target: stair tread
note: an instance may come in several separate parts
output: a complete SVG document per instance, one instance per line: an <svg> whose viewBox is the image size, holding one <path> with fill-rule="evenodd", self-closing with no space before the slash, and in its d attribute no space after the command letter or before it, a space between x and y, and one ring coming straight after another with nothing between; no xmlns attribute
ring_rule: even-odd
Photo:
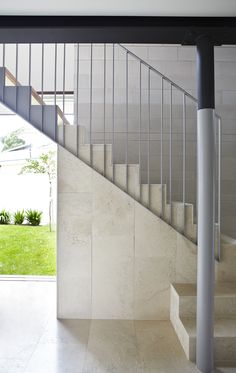
<svg viewBox="0 0 236 373"><path fill-rule="evenodd" d="M196 296L197 294L197 289L196 284L190 283L174 283L176 284L172 284L172 285L179 296ZM217 284L215 290L215 296L224 297L236 297L236 284L234 283L224 283L220 284Z"/></svg>
<svg viewBox="0 0 236 373"><path fill-rule="evenodd" d="M217 338L236 338L236 318L232 319L220 318L222 319L215 319L214 326L214 337ZM189 336L191 337L195 337L196 335L196 319L185 318L181 318L181 321Z"/></svg>

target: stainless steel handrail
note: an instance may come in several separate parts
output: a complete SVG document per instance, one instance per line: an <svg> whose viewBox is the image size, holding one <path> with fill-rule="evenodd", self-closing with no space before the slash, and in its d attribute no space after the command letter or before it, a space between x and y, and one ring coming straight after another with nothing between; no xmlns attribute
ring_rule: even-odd
<svg viewBox="0 0 236 373"><path fill-rule="evenodd" d="M153 148L157 141L159 162L157 179L161 186L161 205L157 214L171 224L173 203L176 199L176 189L179 188L178 194L183 205L183 219L181 233L185 234L187 204L188 200L187 195L187 147L189 139L187 117L187 109L189 104L195 108L197 102L196 98L165 75L138 56L122 44L105 44L100 47L103 54L103 67L103 75L101 91L99 98L103 114L101 121L101 132L104 156L102 173L106 176L106 168L108 163L106 157L108 149L106 142L110 139L112 152L111 179L116 183L115 152L119 139L117 133L122 134L124 148L125 180L123 188L127 193L132 189L129 177L130 169L129 165L132 155L130 149L130 144L136 141L137 161L141 167L145 163L147 194L143 192L141 170L139 174L139 190L137 198L149 208L151 208L152 200L152 176ZM70 55L67 51L68 44L62 45L62 53L60 58L60 48L57 43L52 45L55 54L52 63L53 92L54 96L54 105L57 106L58 98L57 86L62 84L62 109L56 108L62 124L62 145L66 147L66 126L68 122L65 116L66 99L65 95L68 75L69 74L67 62ZM87 89L89 90L88 104L89 156L88 162L92 167L95 162L93 145L96 140L96 105L97 89L96 58L97 49L91 43L88 58L88 70L89 81ZM215 114L218 131L218 151L217 188L218 192L216 225L217 235L217 249L216 258L220 261L221 209L221 157L222 123L220 116ZM79 91L83 84L83 79L79 80L81 74L85 74L82 70L83 64L79 65L81 56L79 43L77 44L76 67L74 71L76 76L74 97L76 100L73 113L76 127L76 155L80 157L79 122L79 102L78 97ZM32 95L39 105L44 105L45 86L47 82L46 66L47 62L46 54L48 46L41 44L42 51L41 68L41 97L32 89ZM134 97L132 85L133 70L131 64L134 60L137 67L135 91L137 95L135 103L135 112L138 129L134 130L131 116L132 112L132 104ZM181 185L176 188L175 181L175 145L180 142L183 152L180 156L181 171L178 181ZM18 68L21 61L18 51L18 45L16 45L15 77L5 69L8 83L18 86ZM153 84L157 81L160 85L157 89L160 100L160 111L157 115L159 127L156 122L153 128L153 110L156 106ZM180 122L181 134L175 126L174 94L180 94L181 100L178 104L180 108ZM27 84L31 87L32 77L32 71L33 51L32 44L28 44L28 69ZM121 102L124 110L123 123L124 129L118 127L121 116L118 109ZM2 64L5 68L7 50L6 45L2 44ZM120 72L118 65L122 54L123 58L124 72ZM119 102L119 88L124 84L124 96ZM42 131L44 124L43 107L42 109ZM169 210L165 208L165 204L168 200ZM124 79L117 73L124 74ZM55 128L56 135L59 128ZM138 136L134 139L133 133ZM194 196L198 196L196 191Z"/></svg>
<svg viewBox="0 0 236 373"><path fill-rule="evenodd" d="M172 217L172 193L173 195L172 186L172 142L173 131L172 114L172 98L173 88L182 93L183 95L183 104L182 102L183 110L183 189L182 193L183 205L183 225L185 226L185 220L186 190L186 132L187 128L186 113L186 98L190 99L193 103L197 104L197 99L169 78L127 48L123 44L118 44L125 54L132 56L135 60L139 62L140 66L146 66L148 73L148 94L150 97L150 84L149 79L151 70L161 78L161 136L160 153L161 151L160 160L160 181L162 186L164 182L163 169L163 137L164 129L163 131L164 91L164 81L170 86L170 117L169 140L169 193L170 215L167 220L171 223ZM220 248L221 226L221 153L222 131L222 121L220 116L215 112L216 121L218 125L218 175L217 186L218 190L217 207L217 220L215 224L217 231L217 238L216 259L220 261ZM150 104L148 99L148 121L149 125L148 138L148 168L147 172L148 176L148 206L150 202L150 141L152 141L150 137ZM163 208L163 195L162 197L161 216L165 218ZM196 193L195 209L197 210L197 191ZM184 228L182 233L185 233L185 228ZM162 188L162 195L163 193L163 186Z"/></svg>

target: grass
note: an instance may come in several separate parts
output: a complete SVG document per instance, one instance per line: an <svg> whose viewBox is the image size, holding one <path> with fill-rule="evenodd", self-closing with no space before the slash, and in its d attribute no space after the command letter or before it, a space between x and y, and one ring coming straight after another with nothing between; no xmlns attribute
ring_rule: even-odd
<svg viewBox="0 0 236 373"><path fill-rule="evenodd" d="M49 232L49 226L30 226L24 225L20 226L14 225L0 225L0 275L56 275L56 249L55 232Z"/></svg>

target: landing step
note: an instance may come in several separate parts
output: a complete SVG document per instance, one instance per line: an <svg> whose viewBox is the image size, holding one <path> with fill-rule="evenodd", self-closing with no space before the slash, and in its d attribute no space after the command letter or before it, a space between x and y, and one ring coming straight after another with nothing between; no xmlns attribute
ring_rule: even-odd
<svg viewBox="0 0 236 373"><path fill-rule="evenodd" d="M215 362L217 366L236 366L236 283L225 282L216 285L214 298L215 306L214 336ZM197 289L196 284L190 283L171 284L171 304L170 319L182 346L188 359L194 362L196 359L196 319L197 297Z"/></svg>
<svg viewBox="0 0 236 373"><path fill-rule="evenodd" d="M215 288L215 297L236 297L236 283L224 283L220 284L217 284ZM197 288L196 284L188 283L180 283L176 284L172 284L173 287L180 297L181 296L196 296L197 294Z"/></svg>
<svg viewBox="0 0 236 373"><path fill-rule="evenodd" d="M176 284L171 284L171 292L172 296L171 300L173 307L171 308L177 307L178 313L178 317L187 318L196 318L197 298L197 291L196 284L183 284L180 283ZM217 284L215 290L214 302L215 304L215 318L226 318L231 319L236 318L236 283L223 283L221 284Z"/></svg>
<svg viewBox="0 0 236 373"><path fill-rule="evenodd" d="M218 366L222 365L225 366L236 366L236 319L227 319L224 318L215 320L214 329L214 346L215 364ZM181 321L189 339L190 360L195 361L196 359L196 319L185 319L184 317Z"/></svg>

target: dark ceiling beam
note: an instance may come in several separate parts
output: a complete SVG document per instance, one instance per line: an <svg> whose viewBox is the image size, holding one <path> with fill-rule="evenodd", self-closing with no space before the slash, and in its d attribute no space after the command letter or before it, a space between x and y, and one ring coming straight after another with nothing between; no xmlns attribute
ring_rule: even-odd
<svg viewBox="0 0 236 373"><path fill-rule="evenodd" d="M197 35L208 34L215 45L228 44L236 44L236 17L159 17L89 16L0 16L0 43L7 43L78 43L142 43L173 44L194 45Z"/></svg>

